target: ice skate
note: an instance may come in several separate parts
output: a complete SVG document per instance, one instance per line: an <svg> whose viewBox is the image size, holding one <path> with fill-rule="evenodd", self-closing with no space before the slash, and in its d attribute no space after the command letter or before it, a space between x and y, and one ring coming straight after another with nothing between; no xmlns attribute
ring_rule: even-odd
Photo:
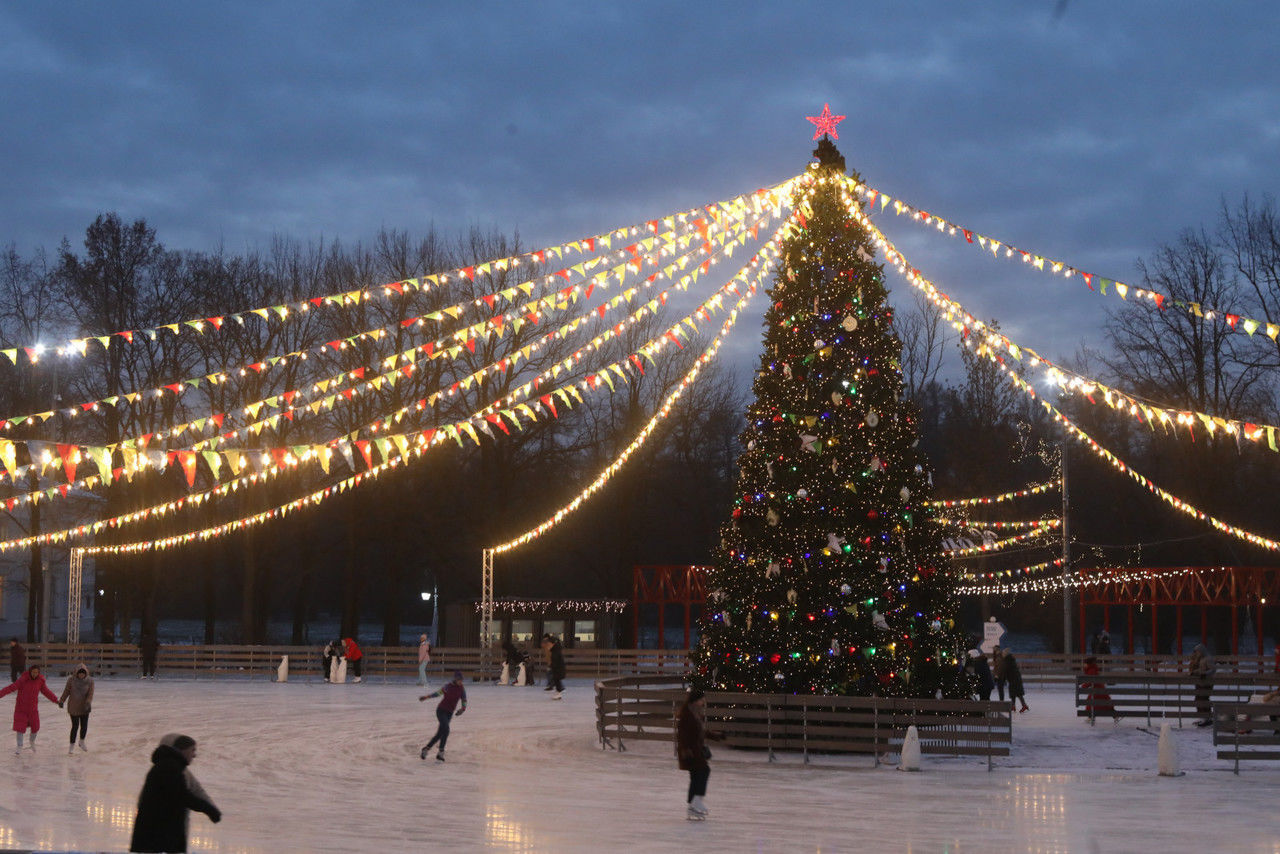
<svg viewBox="0 0 1280 854"><path fill-rule="evenodd" d="M554 700L561 700L562 698L562 693L558 691L552 696L553 701Z"/></svg>
<svg viewBox="0 0 1280 854"><path fill-rule="evenodd" d="M1021 706L1020 712L1027 712L1029 711L1029 707L1025 704Z"/></svg>
<svg viewBox="0 0 1280 854"><path fill-rule="evenodd" d="M701 796L695 796L689 806L691 810L705 817L709 814L709 812Z"/></svg>
<svg viewBox="0 0 1280 854"><path fill-rule="evenodd" d="M420 758L424 761L427 757L429 747L423 747L420 752Z"/></svg>
<svg viewBox="0 0 1280 854"><path fill-rule="evenodd" d="M441 750L437 752L436 758L440 763L445 761L444 751Z"/></svg>
<svg viewBox="0 0 1280 854"><path fill-rule="evenodd" d="M706 815L695 810L690 806L687 811L687 820L692 821L702 821L706 820Z"/></svg>
<svg viewBox="0 0 1280 854"><path fill-rule="evenodd" d="M72 755L74 752L74 744L69 744L68 751L68 755Z"/></svg>
<svg viewBox="0 0 1280 854"><path fill-rule="evenodd" d="M353 678L353 683L359 683L362 681L362 677L358 676L357 676Z"/></svg>
<svg viewBox="0 0 1280 854"><path fill-rule="evenodd" d="M82 738L78 743L80 750L87 752L87 746Z"/></svg>

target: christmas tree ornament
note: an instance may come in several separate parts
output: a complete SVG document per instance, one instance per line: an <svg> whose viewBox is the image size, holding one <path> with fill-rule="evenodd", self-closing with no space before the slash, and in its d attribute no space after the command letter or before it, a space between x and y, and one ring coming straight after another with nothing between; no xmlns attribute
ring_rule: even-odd
<svg viewBox="0 0 1280 854"><path fill-rule="evenodd" d="M770 508L767 512L766 517L766 521L769 526L777 526L781 520L779 514L774 509Z"/></svg>
<svg viewBox="0 0 1280 854"><path fill-rule="evenodd" d="M850 314L851 315L846 315L842 321L841 325L844 330L848 332L856 331L858 324L857 318Z"/></svg>
<svg viewBox="0 0 1280 854"><path fill-rule="evenodd" d="M842 546L848 541L844 538L839 536L835 533L828 533L827 548L834 553L838 553L842 550Z"/></svg>
<svg viewBox="0 0 1280 854"><path fill-rule="evenodd" d="M815 454L819 452L817 445L819 438L815 435L809 434L800 434L801 446L803 450Z"/></svg>
<svg viewBox="0 0 1280 854"><path fill-rule="evenodd" d="M766 569L766 578L780 577L781 571L781 565L777 562L770 562Z"/></svg>
<svg viewBox="0 0 1280 854"><path fill-rule="evenodd" d="M795 589L789 589L786 594L788 603L793 605L796 604L798 594Z"/></svg>
<svg viewBox="0 0 1280 854"><path fill-rule="evenodd" d="M866 415L864 420L868 427L877 427L880 419L878 414L874 411L869 411Z"/></svg>
<svg viewBox="0 0 1280 854"><path fill-rule="evenodd" d="M911 495L911 491L909 487L903 486L899 493L899 498L904 501L908 501Z"/></svg>
<svg viewBox="0 0 1280 854"><path fill-rule="evenodd" d="M807 489L802 487L796 490L796 494L797 498L803 499L807 498L809 494Z"/></svg>
<svg viewBox="0 0 1280 854"><path fill-rule="evenodd" d="M845 596L852 594L852 589L850 585L846 583L840 585L840 595Z"/></svg>

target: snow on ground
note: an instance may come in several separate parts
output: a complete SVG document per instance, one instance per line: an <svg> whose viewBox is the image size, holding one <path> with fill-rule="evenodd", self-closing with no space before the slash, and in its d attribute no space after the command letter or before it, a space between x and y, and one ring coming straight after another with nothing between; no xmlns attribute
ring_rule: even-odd
<svg viewBox="0 0 1280 854"><path fill-rule="evenodd" d="M1042 852L1280 852L1280 763L1249 762L1238 777L1213 755L1210 733L1193 727L1176 731L1185 777L1157 777L1157 738L1131 723L1091 727L1073 715L1071 687L1031 688L1031 710L1015 720L1013 753L988 774L985 760L924 758L923 773L902 773L864 757L816 757L808 767L793 754L770 764L763 753L716 748L707 800L712 817L699 823L684 820L686 774L677 770L668 744L637 741L624 753L601 749L594 730L593 692L589 680L573 680L560 703L538 688L468 685L470 710L455 721L445 763L419 760L418 751L434 729L434 699L419 704L413 682L328 685L316 680L280 683L162 677L157 681L99 678L86 754L67 755L67 714L42 699L39 751L12 756L12 734L0 746L0 846L7 849L121 851L127 849L136 800L154 746L164 732L185 732L200 742L192 770L224 813L220 825L192 814L191 850L224 852L493 851L517 852L676 851ZM4 699L0 711L8 721L12 700Z"/></svg>

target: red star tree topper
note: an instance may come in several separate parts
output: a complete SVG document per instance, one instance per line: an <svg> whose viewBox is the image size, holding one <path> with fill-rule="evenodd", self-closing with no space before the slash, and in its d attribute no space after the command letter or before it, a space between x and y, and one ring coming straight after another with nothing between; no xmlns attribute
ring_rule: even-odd
<svg viewBox="0 0 1280 854"><path fill-rule="evenodd" d="M847 117L843 115L833 116L830 111L829 104L824 104L824 111L818 116L805 117L816 127L813 139L817 140L824 134L829 134L834 139L838 139L838 134L836 130L836 125Z"/></svg>

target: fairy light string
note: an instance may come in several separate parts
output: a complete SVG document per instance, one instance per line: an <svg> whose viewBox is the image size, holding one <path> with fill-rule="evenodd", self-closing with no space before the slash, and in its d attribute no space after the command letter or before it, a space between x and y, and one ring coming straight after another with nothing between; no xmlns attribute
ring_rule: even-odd
<svg viewBox="0 0 1280 854"><path fill-rule="evenodd" d="M1260 329L1274 342L1280 334L1280 324L1267 319L1259 320L1205 306L1200 303L1172 298L1161 292L1135 286L1084 271L1066 263L1018 247L956 224L934 214L895 199L879 190L849 179L857 192L867 200L873 210L878 200L882 212L891 204L896 215L903 216L920 225L933 227L936 231L953 237L962 236L966 242L992 254L996 258L1016 259L1040 271L1069 278L1077 276L1083 279L1088 289L1105 295L1112 286L1121 299L1128 300L1131 293L1136 299L1146 299L1162 310L1167 303L1184 310L1195 317L1223 323L1232 331L1242 328L1251 337Z"/></svg>
<svg viewBox="0 0 1280 854"><path fill-rule="evenodd" d="M277 507L219 525L168 537L126 544L98 545L85 548L85 554L132 554L171 548L197 541L205 541L285 516L304 508L317 505L332 496L358 486L423 454L429 447L447 440L444 429L418 433L415 443L399 455L333 485ZM658 422L669 414L675 402L696 377L701 368L713 358L725 335L732 327L742 307L758 290L758 282L753 280L731 311L721 330L681 382L668 396L663 406L626 450L580 495L551 519L517 539L524 543L556 524L607 482L631 454L640 447L656 427ZM763 270L762 254L757 254L747 266ZM776 236L761 249L775 255ZM514 541L498 551L504 551L518 544Z"/></svg>
<svg viewBox="0 0 1280 854"><path fill-rule="evenodd" d="M986 346L1006 352L1016 360L1034 368L1044 365L1047 379L1062 390L1082 394L1090 403L1097 404L1092 394L1100 392L1106 402L1118 411L1126 413L1152 428L1158 423L1176 433L1176 427L1184 426L1192 437L1197 420L1211 437L1219 430L1232 437L1241 437L1257 442L1265 438L1268 448L1280 453L1280 427L1240 421L1197 411L1178 411L1145 402L1054 364L1030 348L1021 347L1006 336L990 328L945 294L913 267L887 237L874 226L857 205L853 204L849 210L872 234L875 241L898 272L944 311L949 322L961 335L961 340L967 340L975 330L982 334Z"/></svg>
<svg viewBox="0 0 1280 854"><path fill-rule="evenodd" d="M734 199L684 211L547 248L457 268L445 272L391 282L376 288L363 288L311 298L297 302L249 309L227 315L196 318L158 325L152 328L120 330L102 335L68 339L56 345L37 343L26 346L0 349L0 354L16 365L21 351L33 365L50 353L65 358L86 356L91 343L96 343L105 351L122 344L131 344L139 336L154 341L165 331L175 336L191 331L202 334L208 329L219 332L228 320L242 326L246 319L256 316L266 323L274 317L283 322L317 308L349 305L371 300L379 292L386 297L412 292L424 292L451 282L474 281L476 276L510 269L523 263L543 264L550 256L561 260L566 253L596 252L596 245L611 247L613 240L622 240L647 232L657 233L662 226L672 227L679 218L716 217L720 211L749 199L763 197L789 186L797 178L793 177L773 187L761 189Z"/></svg>
<svg viewBox="0 0 1280 854"><path fill-rule="evenodd" d="M1061 479L1043 483L1014 492L1008 492L993 496L986 496L963 499L941 499L922 502L928 506L946 508L985 505L1007 502L1015 499L1057 490L1061 489Z"/></svg>
<svg viewBox="0 0 1280 854"><path fill-rule="evenodd" d="M351 488L425 452L431 446L452 439L460 443L464 433L478 443L479 439L473 422L479 413L470 419L412 434L385 437L380 446L385 456L395 451L400 455L384 457L384 462L373 465L371 453L365 457L369 469L331 486L270 510L200 531L139 543L92 547L87 553L129 553L184 544L199 539L208 539L268 521L322 501L333 495ZM123 522L144 519L163 511L177 510L190 504L198 505L214 496L231 492L240 486L255 483L283 469L317 457L326 465L333 448L328 445L302 448L302 457L295 457L290 449L270 449L262 453L264 471L176 501L84 525L40 535L0 542L0 551L46 543L60 543L94 534ZM794 211L756 256L746 265L718 292L695 309L691 316L719 307L724 290L738 292L736 281L746 281L747 270L756 266L767 248L770 252L785 230L793 226ZM686 317L640 349L648 355L666 347L681 333ZM519 409L502 412L517 426L522 426L517 413L523 413L530 420L537 421L533 408L521 405ZM567 387L581 401L581 389L596 390L606 384L584 380ZM622 366L631 364L629 360L619 360L591 376L608 375L608 369L626 371ZM480 429L492 435L485 420L480 420ZM567 403L569 395L563 387L554 391L563 394ZM370 444L365 442L361 453L368 452Z"/></svg>

